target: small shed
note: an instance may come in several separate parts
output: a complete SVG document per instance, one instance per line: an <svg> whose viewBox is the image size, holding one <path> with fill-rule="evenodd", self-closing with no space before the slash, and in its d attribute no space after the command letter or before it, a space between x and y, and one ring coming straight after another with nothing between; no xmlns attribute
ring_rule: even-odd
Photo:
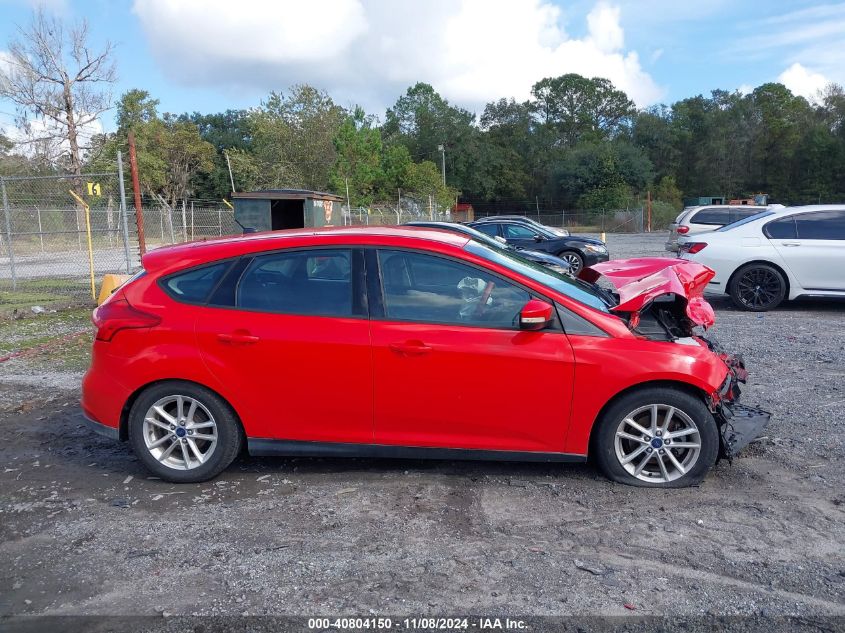
<svg viewBox="0 0 845 633"><path fill-rule="evenodd" d="M343 224L341 205L343 198L330 193L296 189L268 189L256 191L236 193L232 194L235 220L248 230L264 231L311 227L334 226Z"/></svg>
<svg viewBox="0 0 845 633"><path fill-rule="evenodd" d="M684 198L683 203L684 207L700 206L719 205L726 204L727 197L723 196L701 196L699 197Z"/></svg>

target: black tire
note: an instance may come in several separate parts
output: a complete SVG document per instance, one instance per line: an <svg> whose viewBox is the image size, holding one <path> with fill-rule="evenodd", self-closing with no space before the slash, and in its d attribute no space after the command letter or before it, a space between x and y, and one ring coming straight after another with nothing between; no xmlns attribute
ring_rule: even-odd
<svg viewBox="0 0 845 633"><path fill-rule="evenodd" d="M226 401L210 390L197 384L183 381L168 381L151 386L141 393L132 406L128 418L128 436L131 447L142 463L154 474L164 480L176 483L193 483L205 481L215 477L228 467L240 452L243 438L242 429L233 411ZM194 399L210 413L216 426L216 445L205 462L189 469L181 470L169 466L156 459L147 446L145 438L144 422L147 411L156 403L166 398L179 395Z"/></svg>
<svg viewBox="0 0 845 633"><path fill-rule="evenodd" d="M577 276L584 266L584 260L582 255L576 251L572 250L563 250L557 256L570 264L570 274L573 276Z"/></svg>
<svg viewBox="0 0 845 633"><path fill-rule="evenodd" d="M611 480L630 485L646 487L679 488L699 484L716 461L720 445L717 425L711 413L701 399L683 390L670 387L647 387L628 393L612 404L601 417L593 437L591 453L601 471ZM687 458L691 460L684 474L678 475L679 471L671 463L668 456L658 457L659 448L651 448L651 444L644 441L645 436L635 442L620 438L621 443L630 445L632 451L642 444L648 452L641 455L650 460L640 476L646 477L653 468L661 476L663 471L657 469L658 464L656 457L668 465L667 470L678 477L671 480L643 480L626 470L617 451L616 436L620 426L629 414L643 407L649 407L647 414L650 419L650 405L656 405L674 409L668 429L671 433L675 424L682 428L687 428L688 422L680 417L679 411L690 419L697 428L700 445L696 457L690 449L673 449L672 455L684 465ZM638 457L629 467L635 470L640 461ZM684 442L685 437L675 438L675 443ZM661 444L664 452L670 450ZM693 433L685 438L695 437Z"/></svg>
<svg viewBox="0 0 845 633"><path fill-rule="evenodd" d="M782 303L786 296L787 285L783 275L778 269L768 264L754 263L742 267L735 273L731 279L728 290L734 304L740 309L758 312L773 309Z"/></svg>

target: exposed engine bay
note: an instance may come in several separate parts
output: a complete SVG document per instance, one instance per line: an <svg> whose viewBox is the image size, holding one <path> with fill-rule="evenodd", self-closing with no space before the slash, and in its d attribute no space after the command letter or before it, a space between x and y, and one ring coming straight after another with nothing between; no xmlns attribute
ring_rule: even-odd
<svg viewBox="0 0 845 633"><path fill-rule="evenodd" d="M729 354L714 340L706 338L702 333L715 323L715 314L711 305L703 298L703 291L715 273L705 266L692 262L662 258L640 258L628 260L612 260L582 270L579 277L586 282L595 283L602 277L615 287L616 292L603 290L604 294L614 300L609 310L624 320L633 333L651 340L696 345L703 343L724 362L728 370L725 380L717 392L708 395L707 404L718 423L721 440L720 456L729 460L763 431L772 414L761 409L743 405L738 402L741 392L739 385L746 382L748 374L741 356Z"/></svg>

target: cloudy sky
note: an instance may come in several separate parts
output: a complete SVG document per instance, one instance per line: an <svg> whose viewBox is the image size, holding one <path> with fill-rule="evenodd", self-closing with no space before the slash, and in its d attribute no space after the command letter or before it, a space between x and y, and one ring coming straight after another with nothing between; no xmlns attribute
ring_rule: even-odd
<svg viewBox="0 0 845 633"><path fill-rule="evenodd" d="M211 111L254 106L270 91L304 81L325 89L342 105L360 104L380 115L412 82L427 81L454 103L479 112L488 101L504 96L525 99L536 80L569 72L607 77L642 106L671 101L719 88L746 90L767 81L782 81L795 92L811 97L830 80L845 84L845 4L790 0L462 0L48 0L47 8L68 19L87 18L95 41L115 41L120 78L115 93L134 87L145 89L161 100L161 111ZM0 0L0 56L16 25L25 23L36 0ZM0 118L9 108L0 102Z"/></svg>

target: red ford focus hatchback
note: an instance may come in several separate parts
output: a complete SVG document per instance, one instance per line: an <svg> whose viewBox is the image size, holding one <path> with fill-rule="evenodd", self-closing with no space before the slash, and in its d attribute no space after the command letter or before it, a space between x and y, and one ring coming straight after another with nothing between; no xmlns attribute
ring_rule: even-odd
<svg viewBox="0 0 845 633"><path fill-rule="evenodd" d="M698 483L720 455L729 457L757 435L770 416L736 403L745 374L743 363L692 331L713 324L713 310L700 295L713 272L696 263L669 259L610 261L585 270L577 280L455 233L416 228L352 227L262 234L184 244L147 253L142 270L94 311L95 336L92 365L84 378L82 405L86 418L99 433L128 442L146 466L159 477L174 482L197 482L219 475L245 447L251 455L351 456L575 462L592 458L610 479L637 485L675 487ZM593 283L603 275L615 291Z"/></svg>

